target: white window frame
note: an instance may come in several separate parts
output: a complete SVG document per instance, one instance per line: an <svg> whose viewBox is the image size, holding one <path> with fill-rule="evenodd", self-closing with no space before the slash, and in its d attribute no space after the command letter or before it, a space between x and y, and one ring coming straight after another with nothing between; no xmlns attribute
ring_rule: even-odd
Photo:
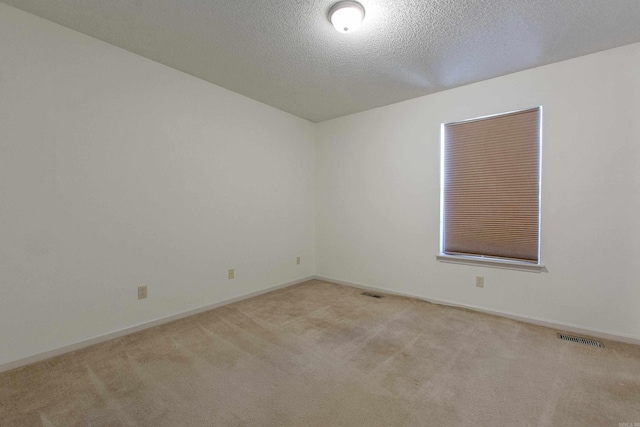
<svg viewBox="0 0 640 427"><path fill-rule="evenodd" d="M543 106L538 106L540 114L539 144L538 173L539 184L538 199L538 263L534 263L480 255L456 255L444 253L444 207L445 203L444 196L445 185L444 181L445 173L445 126L454 123L461 123L511 114L529 110L530 108L523 109L477 117L470 119L441 123L440 132L440 218L439 241L439 252L435 259L441 262L516 270L536 272L546 271L541 256L542 224L542 201L541 197L542 189L542 172L543 110Z"/></svg>

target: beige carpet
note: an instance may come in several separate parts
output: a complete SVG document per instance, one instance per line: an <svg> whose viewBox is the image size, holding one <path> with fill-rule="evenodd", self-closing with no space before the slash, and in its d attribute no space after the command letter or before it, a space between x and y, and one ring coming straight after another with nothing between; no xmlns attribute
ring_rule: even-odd
<svg viewBox="0 0 640 427"><path fill-rule="evenodd" d="M8 426L512 426L618 426L622 423L640 423L640 347L608 342L604 349L558 340L554 330L401 297L386 296L380 300L360 295L361 290L317 281L312 281L197 315L0 375L0 426Z"/></svg>

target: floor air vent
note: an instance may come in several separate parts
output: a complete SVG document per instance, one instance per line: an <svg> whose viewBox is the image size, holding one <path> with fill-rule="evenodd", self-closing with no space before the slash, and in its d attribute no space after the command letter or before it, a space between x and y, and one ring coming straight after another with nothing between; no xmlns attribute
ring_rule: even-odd
<svg viewBox="0 0 640 427"><path fill-rule="evenodd" d="M381 295L369 292L364 292L360 295L362 295L379 299L383 297Z"/></svg>
<svg viewBox="0 0 640 427"><path fill-rule="evenodd" d="M564 340L573 342L583 344L589 345L595 347L600 347L600 348L604 347L600 342L590 339L579 337L569 335L560 333L558 333L558 338Z"/></svg>

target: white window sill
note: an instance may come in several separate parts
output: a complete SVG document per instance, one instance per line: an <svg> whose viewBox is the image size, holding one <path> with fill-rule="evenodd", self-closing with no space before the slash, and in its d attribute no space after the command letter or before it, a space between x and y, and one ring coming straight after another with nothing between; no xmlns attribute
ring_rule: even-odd
<svg viewBox="0 0 640 427"><path fill-rule="evenodd" d="M437 260L441 262L480 266L516 270L534 272L546 271L544 265L540 264L536 264L519 261L513 261L509 260L484 257L457 255L440 254L436 256Z"/></svg>

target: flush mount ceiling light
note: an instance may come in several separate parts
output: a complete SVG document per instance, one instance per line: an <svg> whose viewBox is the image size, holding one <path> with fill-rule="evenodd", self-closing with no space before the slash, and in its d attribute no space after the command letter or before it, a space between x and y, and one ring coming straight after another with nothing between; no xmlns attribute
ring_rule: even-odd
<svg viewBox="0 0 640 427"><path fill-rule="evenodd" d="M341 1L336 3L330 8L328 13L329 19L338 32L345 33L350 33L356 30L360 25L365 15L364 7L359 3L355 1Z"/></svg>

